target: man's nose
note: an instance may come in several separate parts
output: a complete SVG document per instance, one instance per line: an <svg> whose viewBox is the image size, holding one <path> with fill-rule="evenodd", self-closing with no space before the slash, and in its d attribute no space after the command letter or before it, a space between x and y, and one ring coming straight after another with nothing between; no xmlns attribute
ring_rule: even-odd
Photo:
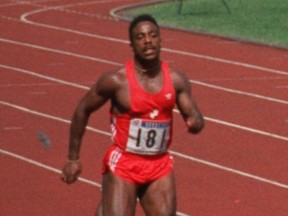
<svg viewBox="0 0 288 216"><path fill-rule="evenodd" d="M152 41L150 36L148 35L146 35L145 38L145 43L150 43Z"/></svg>

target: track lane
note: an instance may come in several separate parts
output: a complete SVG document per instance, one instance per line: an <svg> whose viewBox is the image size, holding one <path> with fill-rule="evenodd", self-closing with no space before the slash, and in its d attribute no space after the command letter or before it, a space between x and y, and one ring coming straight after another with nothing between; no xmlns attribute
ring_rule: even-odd
<svg viewBox="0 0 288 216"><path fill-rule="evenodd" d="M285 210L285 208L283 209L283 207L281 203L278 206L274 204L266 205L264 205L268 207L264 209L263 210L267 209L266 210L266 212L271 212L269 213L274 212L270 209L273 209L277 207L279 208L277 209L283 210ZM218 206L217 209L221 209L221 207L222 207L223 210L223 206L222 206L220 206L224 203L227 203L223 205L228 206L229 206L228 203L224 202L221 202L224 200L219 200L219 205L213 205L213 208L215 208L215 206ZM197 210L196 213L198 210L201 211L201 206L200 208L201 204L199 203L196 203L200 205L197 205L196 208ZM246 207L252 204L250 203L249 202L247 203L245 203L246 205L245 204ZM201 201L205 200L209 200L207 198L209 197L204 197L204 199L199 201L203 202ZM266 196L265 199L262 199L266 201L264 203L269 202L269 201L267 201L267 198ZM206 208L207 207L202 206L202 210ZM230 192L232 191L230 187L228 190ZM255 203L254 206L254 207L258 205L259 204ZM261 210L259 207L259 206L256 208L259 209L260 212ZM246 212L249 212L249 209L246 209ZM196 193L198 194L202 194L202 192L198 192L200 193ZM188 198L186 200L192 197L190 196L188 196ZM212 145L207 145L208 149L209 147L210 146ZM252 203L257 201L255 200L254 199ZM200 209L197 209L197 206L199 206ZM198 92L198 89L194 90L197 92ZM252 139L255 139L254 135ZM186 176L189 177L191 176L187 176L187 173L186 172ZM206 152L207 154L207 149L205 150ZM214 186L214 184L212 188L213 190ZM208 203L204 204L206 206L207 204ZM230 131L226 131L226 133L228 132ZM209 156L213 157L212 155ZM197 173L198 175L198 172L194 172ZM229 197L229 194L225 194L228 195ZM185 203L185 199L184 202L182 203ZM238 201L240 201L235 200L239 203ZM171 57L173 57L172 54ZM285 175L285 174L286 173L282 174ZM186 208L186 206L183 207ZM209 144L211 143L206 143ZM277 143L279 143L278 141ZM204 179L206 179L205 177ZM187 182L189 182L188 180ZM201 182L203 182L202 180ZM272 192L271 194L273 194ZM246 204L248 204L249 203L249 205ZM208 211L210 211L209 209ZM236 210L235 212L237 212ZM41 17L41 14L40 15ZM183 140L183 137L182 138ZM198 182L198 179L197 180ZM217 202L218 204L218 201Z"/></svg>
<svg viewBox="0 0 288 216"><path fill-rule="evenodd" d="M188 163L186 159L176 157L175 165L176 173L179 185L179 209L186 209L185 212L191 214L195 211L206 212L216 212L223 213L223 211L231 214L238 211L241 204L244 204L246 214L250 211L256 215L263 211L271 213L276 211L272 210L277 207L278 211L287 209L285 199L287 191L269 184L264 184L249 178L245 178L217 169L213 167L200 165L192 161ZM59 159L55 161L55 158L63 158L66 148L63 144L64 140L57 142L58 134L64 135L59 129L66 126L61 123L50 120L40 118L29 113L25 113L9 108L5 112L14 113L9 115L28 123L23 125L23 131L17 131L26 137L25 142L21 142L22 146L13 147L12 143L1 143L1 148L6 150L15 151L26 158L38 161L41 163L55 165L59 167ZM100 166L95 169L95 164L100 164L101 158L101 151L105 152L105 147L98 146L95 152L91 150L98 135L88 133L83 146L82 153L86 156L82 158L86 170L83 174L85 179L94 179L96 174L91 171L99 170ZM34 130L28 127L38 128L42 123L46 124L46 132L51 135L54 147L48 151L42 148L40 144L35 141L29 132ZM42 190L45 183L49 183L52 189L58 188L59 182L55 182L51 184L50 178L43 178L42 184L33 184L34 180L30 179L28 183L34 185L34 191L38 192ZM47 198L39 200L36 203L42 202L46 199L52 198L56 194L46 193ZM13 141L7 137L3 140L10 140L13 142L21 141L23 137L18 135L18 140L14 138ZM87 203L78 208L74 208L77 212L86 209ZM184 201L188 198L194 202L187 207ZM33 215L35 208L24 210ZM64 199L68 192L62 194L56 198ZM83 195L76 193L81 197L90 193L82 190ZM224 184L219 184L219 182L229 182L229 188ZM39 153L35 154L36 145L39 145L38 152ZM33 176L38 181L39 172ZM25 196L25 191L21 191L19 196ZM28 176L24 174L22 178L31 178L31 175ZM261 203L257 202L259 199L259 192L260 188ZM204 200L208 201L205 206L201 205ZM263 208L259 208L260 203L265 204ZM18 176L11 178L20 181ZM58 211L56 207L49 210ZM24 121L27 117L30 121ZM53 127L47 126L52 123ZM57 131L53 130L56 125ZM104 143L109 141L105 138ZM100 178L99 172L96 176ZM192 186L191 190L186 189ZM5 133L6 137L10 133ZM214 182L218 182L217 186ZM250 188L249 190L242 190L245 189ZM80 185L77 185L78 190ZM49 127L51 131L47 130ZM57 179L59 181L59 175Z"/></svg>
<svg viewBox="0 0 288 216"><path fill-rule="evenodd" d="M195 97L198 99L200 107L203 107L203 111L206 116L227 121L236 124L237 122L241 125L254 128L260 130L277 134L279 130L282 132L278 135L287 136L287 125L285 121L286 110L284 105L270 102L264 98L257 100L240 94L240 97L236 97L232 92L228 92L216 91L212 88L200 87L194 85ZM78 56L63 55L63 53L54 53L58 50L53 49L49 50L34 49L34 47L21 46L21 44L12 45L3 43L3 50L5 49L7 54L5 56L1 61L6 65L13 65L14 63L16 69L19 68L27 68L44 73L49 76L65 77L69 78L69 82L74 82L79 81L83 83L90 83L85 87L88 89L102 72L96 68L102 67L103 63L107 63L105 66L112 68L111 64L106 62L97 63L90 59L84 61ZM20 47L22 49L23 57L19 57L16 65L15 65L13 55L16 55ZM242 116L238 115L239 107L243 107L244 103L246 105L242 109ZM74 75L77 71L81 72L81 76ZM229 103L219 103L219 101L225 101L229 101ZM267 113L265 117L263 119L263 113ZM26 56L30 56L27 61ZM116 62L110 62L112 63L119 64ZM35 63L34 59L38 59ZM45 69L42 65L46 65ZM273 113L269 111L273 109ZM275 127L277 124L279 128Z"/></svg>

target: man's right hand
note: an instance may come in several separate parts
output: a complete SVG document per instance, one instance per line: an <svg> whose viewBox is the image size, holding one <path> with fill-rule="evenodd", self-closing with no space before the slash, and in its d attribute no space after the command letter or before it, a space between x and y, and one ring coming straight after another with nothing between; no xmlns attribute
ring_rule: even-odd
<svg viewBox="0 0 288 216"><path fill-rule="evenodd" d="M75 182L78 178L82 171L82 166L80 162L81 161L67 161L62 171L62 178L61 176L62 181L68 184L71 184Z"/></svg>

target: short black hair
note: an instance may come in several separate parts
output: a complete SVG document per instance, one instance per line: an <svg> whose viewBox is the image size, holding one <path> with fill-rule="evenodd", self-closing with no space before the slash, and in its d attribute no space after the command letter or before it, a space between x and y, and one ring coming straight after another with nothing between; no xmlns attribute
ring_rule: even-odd
<svg viewBox="0 0 288 216"><path fill-rule="evenodd" d="M154 17L149 14L143 14L136 16L131 22L129 28L129 37L131 44L133 40L133 36L132 32L134 28L135 28L138 23L142 22L147 21L151 22L156 25L156 26L159 30L159 26L157 22Z"/></svg>

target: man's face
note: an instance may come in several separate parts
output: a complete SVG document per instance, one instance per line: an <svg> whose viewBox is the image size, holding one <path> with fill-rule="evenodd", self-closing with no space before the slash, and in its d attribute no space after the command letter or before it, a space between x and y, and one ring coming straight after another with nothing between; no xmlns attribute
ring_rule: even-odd
<svg viewBox="0 0 288 216"><path fill-rule="evenodd" d="M131 46L133 49L135 55L143 60L153 60L157 58L159 58L161 45L161 41L160 34L159 30L156 25L151 22L147 21L143 21L143 22L138 23L135 27L132 32L132 39Z"/></svg>

